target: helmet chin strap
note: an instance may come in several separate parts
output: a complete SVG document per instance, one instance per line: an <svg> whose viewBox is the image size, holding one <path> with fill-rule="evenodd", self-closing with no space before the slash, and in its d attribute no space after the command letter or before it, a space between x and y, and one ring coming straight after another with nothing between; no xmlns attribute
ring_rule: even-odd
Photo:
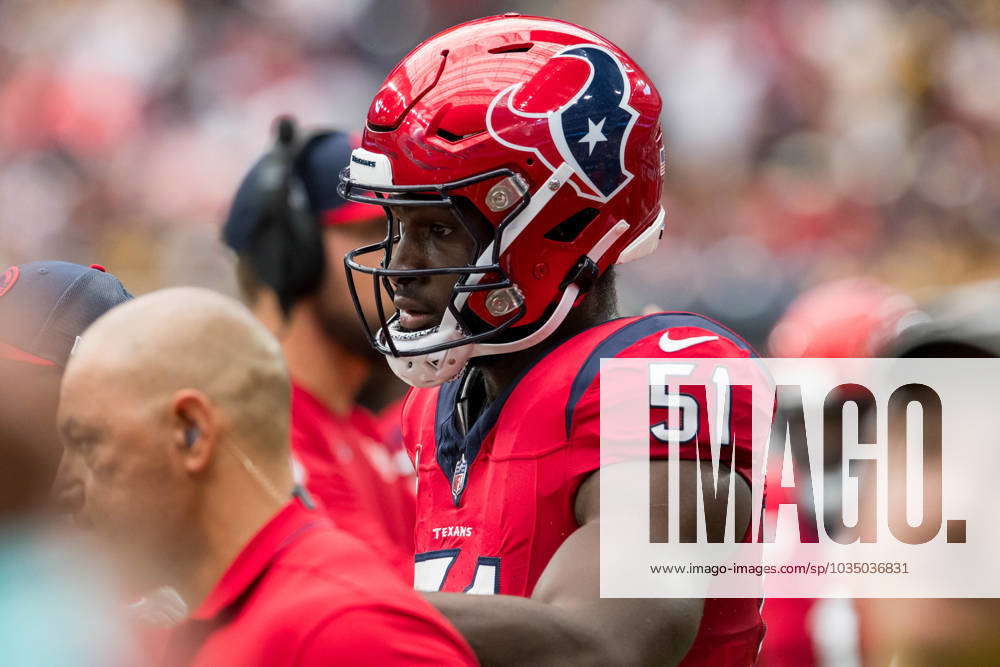
<svg viewBox="0 0 1000 667"><path fill-rule="evenodd" d="M570 284L565 290L556 308L545 323L534 333L520 340L508 343L494 344L473 344L470 357L510 353L520 351L533 346L547 338L562 324L572 307L580 291L579 285ZM597 264L619 237L626 233L630 226L626 221L620 220L599 240L586 256Z"/></svg>

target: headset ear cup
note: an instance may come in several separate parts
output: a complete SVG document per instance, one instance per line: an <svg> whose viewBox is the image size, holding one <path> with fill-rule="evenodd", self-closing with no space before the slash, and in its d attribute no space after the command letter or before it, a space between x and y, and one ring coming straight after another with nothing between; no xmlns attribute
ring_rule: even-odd
<svg viewBox="0 0 1000 667"><path fill-rule="evenodd" d="M312 211L306 189L295 171L302 153L317 137L313 137L302 143L296 144L294 123L288 118L279 120L276 145L264 159L257 186L261 220L251 247L251 259L261 281L275 290L283 312L287 317L295 301L319 289L325 269L325 253L323 236L319 221Z"/></svg>
<svg viewBox="0 0 1000 667"><path fill-rule="evenodd" d="M332 135L332 131L319 131L308 135L301 143L293 158L288 191L288 203L290 238L290 275L294 275L297 296L309 294L319 289L326 271L326 258L323 226L311 204L310 194L305 182L299 175L306 168L305 159L320 141Z"/></svg>
<svg viewBox="0 0 1000 667"><path fill-rule="evenodd" d="M325 253L323 233L317 216L311 211L304 187L293 174L289 188L286 214L284 224L280 226L283 239L280 243L286 284L283 293L279 293L279 300L284 300L282 307L286 314L297 299L312 293L320 287L325 271Z"/></svg>

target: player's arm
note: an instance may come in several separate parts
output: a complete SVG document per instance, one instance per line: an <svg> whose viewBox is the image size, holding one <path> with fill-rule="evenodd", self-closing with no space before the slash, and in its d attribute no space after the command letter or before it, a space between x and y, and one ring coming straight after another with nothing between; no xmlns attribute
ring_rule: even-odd
<svg viewBox="0 0 1000 667"><path fill-rule="evenodd" d="M527 664L566 665L613 665L676 664L686 654L694 639L701 619L703 599L601 599L599 595L599 538L600 534L599 473L594 473L581 485L574 508L580 527L563 543L545 569L530 599L502 595L485 597L450 593L430 593L427 597L458 627L484 665ZM749 485L735 474L737 535L746 530L750 520L751 495ZM681 461L681 494L695 494L693 461ZM645 467L627 463L602 469L601 475L626 475L633 479ZM667 462L653 461L650 468L651 482L666 488ZM696 520L693 510L680 516L680 531L694 535ZM725 525L725 514L708 512L705 525ZM711 466L702 466L703 483L711 484ZM665 518L666 506L650 508ZM666 527L666 519L656 522ZM720 475L728 473L720 466Z"/></svg>

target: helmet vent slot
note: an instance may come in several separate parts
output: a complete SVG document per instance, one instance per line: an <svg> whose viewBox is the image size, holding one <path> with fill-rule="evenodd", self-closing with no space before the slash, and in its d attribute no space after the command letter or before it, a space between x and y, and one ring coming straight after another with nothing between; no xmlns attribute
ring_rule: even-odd
<svg viewBox="0 0 1000 667"><path fill-rule="evenodd" d="M517 53L521 53L529 51L534 45L533 43L517 43L513 44L509 44L489 49L488 52L492 54Z"/></svg>
<svg viewBox="0 0 1000 667"><path fill-rule="evenodd" d="M581 234L588 224L594 220L599 212L596 208L587 207L569 217L548 231L544 236L547 239L559 242L572 242Z"/></svg>
<svg viewBox="0 0 1000 667"><path fill-rule="evenodd" d="M449 142L456 143L476 135L482 134L486 130L479 130L460 135L449 131L439 127L436 131L436 135Z"/></svg>

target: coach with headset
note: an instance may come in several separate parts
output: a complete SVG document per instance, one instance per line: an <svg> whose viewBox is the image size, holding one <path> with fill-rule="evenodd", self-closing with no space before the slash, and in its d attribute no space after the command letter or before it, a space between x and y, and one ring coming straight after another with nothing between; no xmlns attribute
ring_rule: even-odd
<svg viewBox="0 0 1000 667"><path fill-rule="evenodd" d="M340 265L342 256L353 247L381 239L386 232L384 212L378 207L344 201L336 191L339 171L348 159L352 147L345 133L324 131L301 136L290 117L277 120L274 145L250 170L239 186L223 229L223 241L237 253L237 276L243 298L259 320L281 341L293 383L292 408L292 452L297 479L342 529L357 536L387 556L408 582L412 577L412 541L414 498L411 477L400 463L406 459L383 444L382 429L374 416L356 403L360 393L373 383L384 393L402 392L397 380L385 377L380 357L375 354L359 326ZM371 302L363 305L374 313L374 290L363 290Z"/></svg>

